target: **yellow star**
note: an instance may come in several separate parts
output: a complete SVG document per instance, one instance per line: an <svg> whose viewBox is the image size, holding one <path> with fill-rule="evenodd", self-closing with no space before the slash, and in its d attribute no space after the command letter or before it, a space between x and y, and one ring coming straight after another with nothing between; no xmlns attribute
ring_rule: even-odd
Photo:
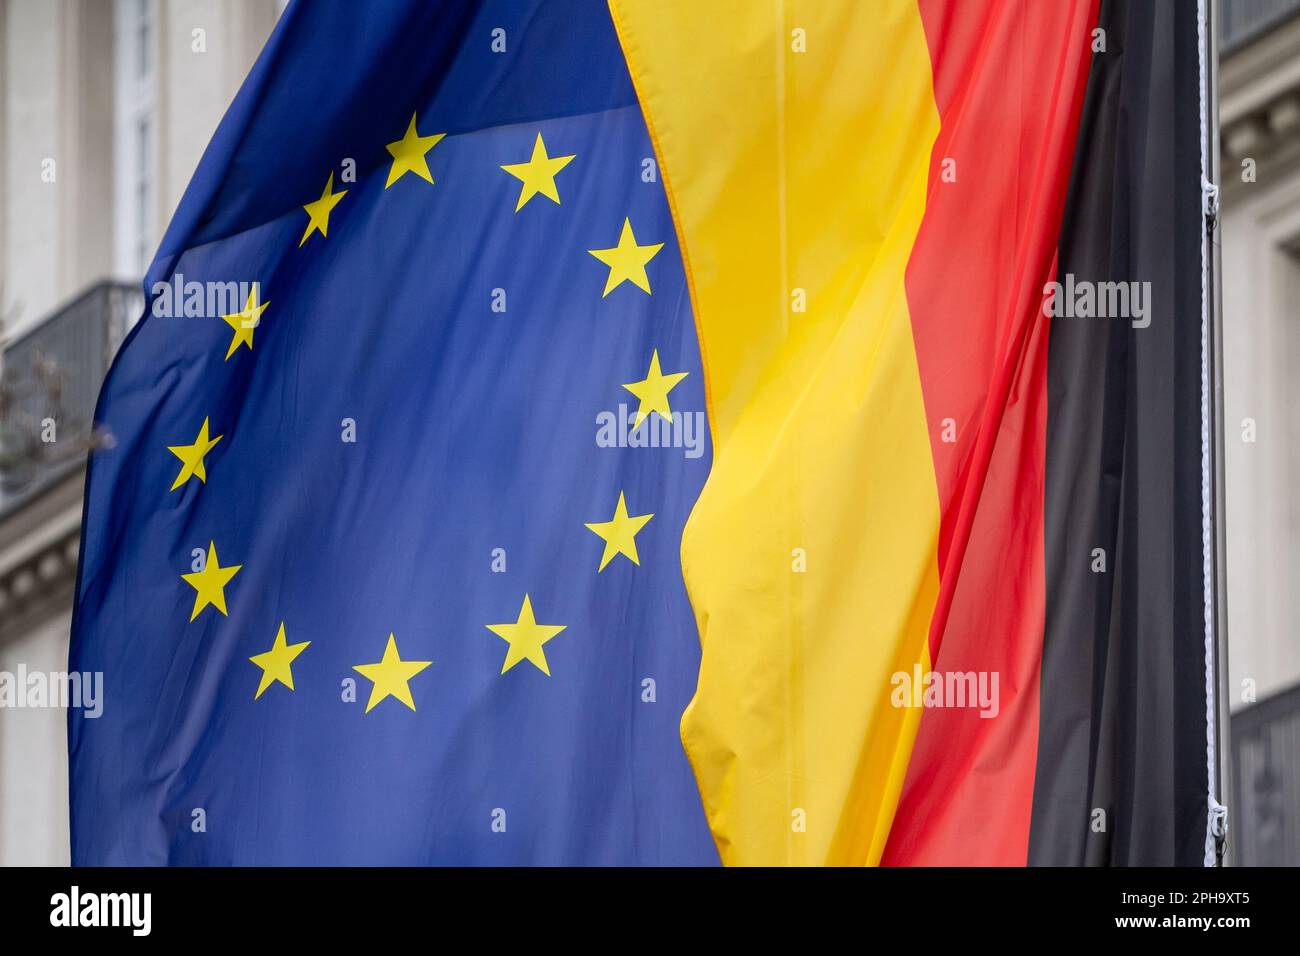
<svg viewBox="0 0 1300 956"><path fill-rule="evenodd" d="M550 676L548 665L542 646L568 626L562 625L543 625L536 623L529 595L525 594L516 623L489 624L485 627L508 642L509 648L501 671L503 675L521 661L527 659L546 675Z"/></svg>
<svg viewBox="0 0 1300 956"><path fill-rule="evenodd" d="M390 633L382 660L376 663L356 665L352 668L373 682L373 686L365 712L369 713L378 703L390 696L395 697L413 711L417 710L408 683L410 679L431 665L432 661L404 661L400 657L394 635Z"/></svg>
<svg viewBox="0 0 1300 956"><path fill-rule="evenodd" d="M291 664L312 642L304 642L291 645L286 644L285 626L282 620L271 648L266 652L252 656L249 660L263 670L255 697L256 701L271 684L278 681L292 691L294 688Z"/></svg>
<svg viewBox="0 0 1300 956"><path fill-rule="evenodd" d="M385 185L385 190L406 173L411 172L433 185L434 180L428 167L426 155L445 135L441 133L421 137L417 131L416 114L413 113L406 132L401 140L387 144L386 149L394 158Z"/></svg>
<svg viewBox="0 0 1300 956"><path fill-rule="evenodd" d="M209 418L205 417L194 443L189 445L168 446L168 450L182 461L182 468L169 490L174 491L186 483L191 476L196 477L202 482L207 481L204 460L205 455L224 437L220 435L209 439Z"/></svg>
<svg viewBox="0 0 1300 956"><path fill-rule="evenodd" d="M245 307L241 312L221 316L223 320L235 330L225 357L226 361L232 356L241 344L252 350L254 329L260 324L261 315L269 305L269 301L258 304L259 286L255 283L250 291Z"/></svg>
<svg viewBox="0 0 1300 956"><path fill-rule="evenodd" d="M650 295L651 291L645 266L663 248L663 242L641 246L637 244L629 219L625 218L618 244L614 248L589 250L590 254L611 268L602 295L602 299L624 281L629 281Z"/></svg>
<svg viewBox="0 0 1300 956"><path fill-rule="evenodd" d="M227 614L224 592L224 588L241 568L240 565L220 567L214 541L210 543L203 570L182 575L183 579L197 591L190 621L195 620L202 610L209 605L215 606L222 615Z"/></svg>
<svg viewBox="0 0 1300 956"><path fill-rule="evenodd" d="M634 564L639 566L639 558L635 542L635 535L655 516L651 514L636 516L629 516L625 503L624 494L621 490L614 516L607 522L585 523L586 527L605 541L604 551L598 570L598 574L617 554L622 554L629 558Z"/></svg>
<svg viewBox="0 0 1300 956"><path fill-rule="evenodd" d="M521 210L534 195L540 194L560 205L560 200L555 182L555 175L572 161L576 156L571 155L552 158L548 156L540 131L537 135L530 160L525 163L502 165L502 169L523 183L515 211Z"/></svg>
<svg viewBox="0 0 1300 956"><path fill-rule="evenodd" d="M685 372L662 375L656 348L653 352L646 376L643 380L621 386L639 398L640 402L634 427L638 427L651 412L658 412L665 420L672 421L672 415L667 394L690 373Z"/></svg>
<svg viewBox="0 0 1300 956"><path fill-rule="evenodd" d="M314 232L319 231L323 237L327 237L330 213L346 194L348 190L343 190L336 193L332 191L333 175L331 171L326 186L319 199L304 205L304 210L309 214L309 222L299 244L300 248Z"/></svg>

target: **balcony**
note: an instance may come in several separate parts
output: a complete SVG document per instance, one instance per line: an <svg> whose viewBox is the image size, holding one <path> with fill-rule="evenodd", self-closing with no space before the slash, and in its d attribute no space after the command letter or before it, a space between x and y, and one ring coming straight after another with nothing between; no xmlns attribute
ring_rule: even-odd
<svg viewBox="0 0 1300 956"><path fill-rule="evenodd" d="M1271 29L1300 12L1300 0L1219 0L1219 37L1221 54L1226 55L1242 47Z"/></svg>
<svg viewBox="0 0 1300 956"><path fill-rule="evenodd" d="M6 345L0 367L0 520L5 518L84 465L97 395L115 351L144 306L140 289L126 284L104 282L96 286ZM54 419L56 441L42 434L42 420Z"/></svg>
<svg viewBox="0 0 1300 956"><path fill-rule="evenodd" d="M1300 862L1300 685L1272 696L1232 715L1230 720L1233 770L1233 803L1230 807L1229 836L1233 864L1255 866L1295 865Z"/></svg>

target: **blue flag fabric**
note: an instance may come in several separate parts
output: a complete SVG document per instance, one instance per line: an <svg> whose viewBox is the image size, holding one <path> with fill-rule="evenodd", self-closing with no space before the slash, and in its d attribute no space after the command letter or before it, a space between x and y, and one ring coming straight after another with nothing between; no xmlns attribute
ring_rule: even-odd
<svg viewBox="0 0 1300 956"><path fill-rule="evenodd" d="M605 5L591 2L292 3L210 144L146 278L150 306L116 359L96 412L115 444L91 459L70 667L105 675L103 716L70 712L72 850L74 864L710 864L718 862L677 727L695 684L700 648L678 558L682 528L710 467L701 365L683 268L649 137Z"/></svg>

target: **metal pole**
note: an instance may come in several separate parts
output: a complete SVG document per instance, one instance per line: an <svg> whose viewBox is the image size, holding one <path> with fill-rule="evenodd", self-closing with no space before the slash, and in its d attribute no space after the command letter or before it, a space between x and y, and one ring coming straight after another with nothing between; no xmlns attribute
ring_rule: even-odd
<svg viewBox="0 0 1300 956"><path fill-rule="evenodd" d="M1212 215L1207 221L1208 265L1209 352L1208 359L1212 417L1211 428L1211 491L1213 550L1213 621L1215 641L1216 738L1217 778L1213 783L1212 795L1224 806L1231 806L1232 768L1229 725L1228 638L1226 540L1223 349L1221 258L1221 230L1217 194ZM1217 186L1221 183L1218 96L1218 34L1221 0L1210 0L1205 34L1207 79L1206 112L1208 179ZM1218 865L1230 865L1231 857L1225 818L1223 838L1218 840Z"/></svg>

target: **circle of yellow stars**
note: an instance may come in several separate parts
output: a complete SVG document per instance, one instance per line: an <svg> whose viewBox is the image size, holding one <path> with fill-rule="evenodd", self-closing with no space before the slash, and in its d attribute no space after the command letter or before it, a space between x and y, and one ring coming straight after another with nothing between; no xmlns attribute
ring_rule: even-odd
<svg viewBox="0 0 1300 956"><path fill-rule="evenodd" d="M526 592L514 621L485 625L486 629L508 644L500 673L504 675L525 661L549 678L550 669L543 646L567 629L567 625L538 623L530 594ZM615 245L586 251L607 268L602 300L626 283L648 295L653 294L647 267L663 248L665 243L639 243L629 216L624 218ZM432 661L402 659L395 634L390 633L379 661L354 665L352 669L372 683L365 714L390 697L415 712L416 704L409 682L432 665ZM558 205L562 204L557 176L577 158L576 154L551 156L541 132L537 132L530 155L525 161L501 164L499 168L520 184L514 212L519 214L538 195ZM620 490L611 518L583 523L604 545L595 573L602 573L619 555L640 566L636 537L655 515L629 513L625 492ZM446 137L444 133L420 134L417 113L413 113L402 137L385 145L391 159L383 189L388 190L409 174L431 185L437 184L428 162L430 152ZM221 565L214 539L191 571L180 576L195 591L189 622L196 621L209 606L227 617L226 591L244 566L237 564ZM275 684L294 691L293 663L313 642L288 643L285 621L281 621L269 649L247 659L261 671L253 700L260 700ZM621 385L639 400L634 428L655 413L671 423L670 393L689 373L663 373L657 348L653 349L644 378ZM192 479L207 483L207 457L226 435L213 435L210 418L205 416L192 443L166 446L182 465L168 491L184 489ZM261 300L259 283L253 283L242 311L220 316L233 332L223 359L228 361L242 349L254 352L254 333L271 303ZM302 248L315 235L328 239L331 217L350 190L335 190L332 170L319 197L301 206L308 218L297 247Z"/></svg>

